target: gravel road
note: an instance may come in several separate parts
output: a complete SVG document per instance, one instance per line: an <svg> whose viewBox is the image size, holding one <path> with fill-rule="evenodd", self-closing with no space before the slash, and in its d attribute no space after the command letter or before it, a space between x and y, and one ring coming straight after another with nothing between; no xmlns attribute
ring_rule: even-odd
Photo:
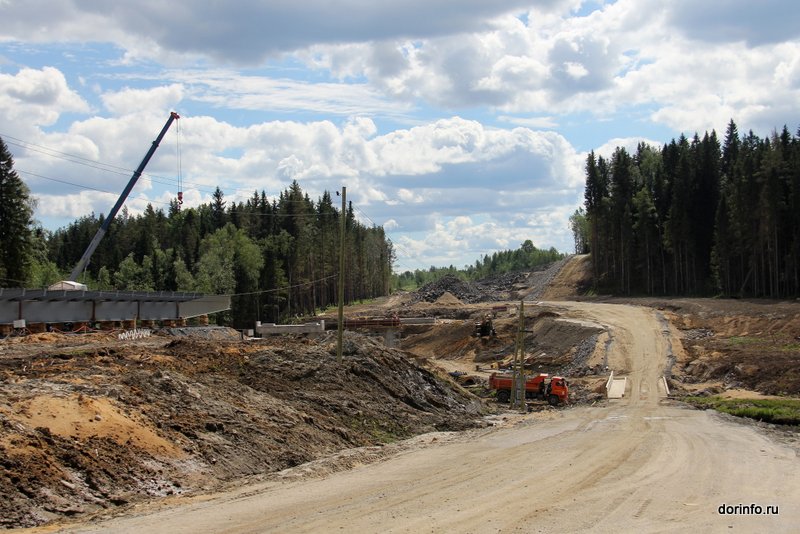
<svg viewBox="0 0 800 534"><path fill-rule="evenodd" d="M733 422L710 412L697 411L670 404L659 389L669 344L680 346L652 310L634 306L589 303L553 302L568 317L583 318L607 325L614 341L608 360L613 369L628 376L629 389L624 398L595 406L510 417L498 427L461 433L429 434L415 439L414 445L387 460L320 478L271 482L205 498L151 507L108 522L84 525L78 532L229 532L556 532L795 532L800 522L800 467L795 450L772 440L750 426ZM720 505L753 505L766 512L768 506L777 508L777 515L720 515Z"/></svg>

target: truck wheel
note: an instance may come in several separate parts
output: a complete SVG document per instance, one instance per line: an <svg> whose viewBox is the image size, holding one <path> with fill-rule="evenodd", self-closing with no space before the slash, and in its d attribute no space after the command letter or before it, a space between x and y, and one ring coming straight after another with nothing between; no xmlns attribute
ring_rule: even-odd
<svg viewBox="0 0 800 534"><path fill-rule="evenodd" d="M551 406L555 406L559 404L560 400L558 396L554 394L551 394L548 398L548 402Z"/></svg>
<svg viewBox="0 0 800 534"><path fill-rule="evenodd" d="M506 390L499 390L496 396L497 402L504 403L505 403L509 402L510 398L510 391Z"/></svg>

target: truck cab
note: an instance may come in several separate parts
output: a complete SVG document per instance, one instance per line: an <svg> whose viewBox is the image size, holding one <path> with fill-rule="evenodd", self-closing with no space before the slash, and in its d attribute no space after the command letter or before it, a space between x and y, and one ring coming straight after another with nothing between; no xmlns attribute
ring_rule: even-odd
<svg viewBox="0 0 800 534"><path fill-rule="evenodd" d="M547 388L546 398L551 405L556 405L560 403L568 403L569 389L567 380L563 377L555 376L551 378Z"/></svg>

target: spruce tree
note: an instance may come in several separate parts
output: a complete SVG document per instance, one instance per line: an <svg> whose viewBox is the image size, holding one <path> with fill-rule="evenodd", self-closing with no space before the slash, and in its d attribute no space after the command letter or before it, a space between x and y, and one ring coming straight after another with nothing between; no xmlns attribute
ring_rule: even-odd
<svg viewBox="0 0 800 534"><path fill-rule="evenodd" d="M23 286L27 281L31 268L33 209L33 201L29 195L29 190L13 169L13 158L4 142L0 137L0 283L4 286Z"/></svg>

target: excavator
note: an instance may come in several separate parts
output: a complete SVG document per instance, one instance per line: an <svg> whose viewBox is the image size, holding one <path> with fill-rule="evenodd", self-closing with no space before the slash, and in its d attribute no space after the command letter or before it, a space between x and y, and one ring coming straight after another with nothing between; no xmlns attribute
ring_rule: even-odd
<svg viewBox="0 0 800 534"><path fill-rule="evenodd" d="M486 313L481 320L475 322L474 335L480 338L492 336L496 336L496 332L493 326L492 315L491 313Z"/></svg>

